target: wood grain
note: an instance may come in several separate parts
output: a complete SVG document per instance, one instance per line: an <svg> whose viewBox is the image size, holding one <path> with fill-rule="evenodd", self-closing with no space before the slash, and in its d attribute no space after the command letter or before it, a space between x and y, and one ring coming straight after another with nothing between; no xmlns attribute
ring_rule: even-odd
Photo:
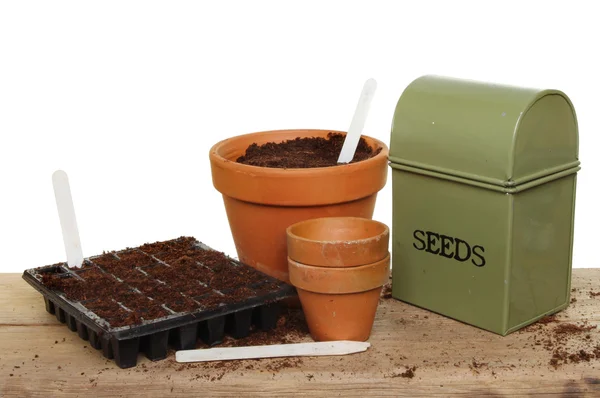
<svg viewBox="0 0 600 398"><path fill-rule="evenodd" d="M301 358L295 367L280 369L285 359L267 359L217 363L179 364L175 362L173 351L166 360L151 362L140 355L137 367L123 370L119 368L45 311L41 295L23 281L19 274L0 274L0 397L27 396L52 397L73 396L197 396L245 396L278 397L284 395L317 396L561 396L600 396L600 358L580 363L570 363L555 369L549 362L553 353L534 343L537 331L525 330L503 337L452 320L392 299L385 300L380 304L370 342L372 346L367 352L340 357ZM585 320L590 325L600 324L600 296L591 297L589 290L600 291L600 269L574 269L573 273L574 303L558 315L560 322L580 323ZM600 345L600 327L590 331L587 340L585 334L569 338L568 349ZM415 365L414 379L398 376ZM560 323L543 325L543 330L549 331Z"/></svg>

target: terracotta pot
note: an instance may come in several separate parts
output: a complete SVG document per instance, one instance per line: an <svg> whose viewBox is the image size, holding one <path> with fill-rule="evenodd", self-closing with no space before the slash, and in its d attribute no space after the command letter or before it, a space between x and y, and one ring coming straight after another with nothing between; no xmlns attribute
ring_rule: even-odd
<svg viewBox="0 0 600 398"><path fill-rule="evenodd" d="M238 257L243 262L278 279L289 282L287 258L286 228L296 222L314 218L333 216L354 216L368 219L372 217L378 191L384 187L387 179L387 166L388 148L384 143L371 137L363 136L370 146L382 148L381 152L372 158L360 162L331 167L300 169L285 169L251 166L237 163L236 159L245 153L246 148L253 143L279 142L298 137L326 137L329 132L344 133L340 131L304 129L269 131L236 136L217 143L210 149L210 156L213 185L222 195Z"/></svg>
<svg viewBox="0 0 600 398"><path fill-rule="evenodd" d="M288 244L288 259L290 282L296 287L311 335L317 341L345 340L365 341L370 337L382 287L388 281L390 268L390 257L388 249L389 230L386 225L372 220L350 217L334 218L310 220L295 224L287 228ZM306 264L296 261L301 259L312 264Z"/></svg>
<svg viewBox="0 0 600 398"><path fill-rule="evenodd" d="M348 267L367 264L385 258L388 253L389 229L384 223L358 217L330 217L326 219L318 218L297 223L287 228L288 250L288 256L298 262L305 264L326 267Z"/></svg>

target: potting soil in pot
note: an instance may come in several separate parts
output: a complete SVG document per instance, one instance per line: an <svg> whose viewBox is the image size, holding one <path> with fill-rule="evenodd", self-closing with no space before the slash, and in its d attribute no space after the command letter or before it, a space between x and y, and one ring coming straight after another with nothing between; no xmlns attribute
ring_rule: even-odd
<svg viewBox="0 0 600 398"><path fill-rule="evenodd" d="M121 368L136 366L138 352L142 351L152 360L166 358L169 343L176 349L194 349L199 336L205 344L213 345L222 342L225 332L236 338L247 336L252 324L265 330L273 328L276 324L280 308L279 300L296 295L292 287L228 257L189 237L183 237L169 241L153 243L87 258L81 268L70 268L64 263L27 270L22 277L44 296L47 310L97 349L101 348L107 358L113 358Z"/></svg>
<svg viewBox="0 0 600 398"><path fill-rule="evenodd" d="M329 133L327 138L315 137L298 138L277 143L271 142L260 145L254 143L247 148L245 154L239 157L236 161L243 164L262 167L281 168L309 168L338 166L337 161L346 136L339 133ZM382 148L371 148L361 136L354 158L351 163L362 161L375 156L380 152Z"/></svg>

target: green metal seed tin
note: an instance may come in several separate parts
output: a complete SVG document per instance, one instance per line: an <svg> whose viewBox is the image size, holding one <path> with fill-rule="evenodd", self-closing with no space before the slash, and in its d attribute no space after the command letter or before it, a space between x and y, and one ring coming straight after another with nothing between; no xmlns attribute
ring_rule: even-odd
<svg viewBox="0 0 600 398"><path fill-rule="evenodd" d="M412 82L400 96L393 119L389 160L392 171L393 206L392 249L393 297L504 336L564 307L569 304L576 180L579 168L577 119L572 103L564 93L556 90L538 90L433 76L423 76Z"/></svg>

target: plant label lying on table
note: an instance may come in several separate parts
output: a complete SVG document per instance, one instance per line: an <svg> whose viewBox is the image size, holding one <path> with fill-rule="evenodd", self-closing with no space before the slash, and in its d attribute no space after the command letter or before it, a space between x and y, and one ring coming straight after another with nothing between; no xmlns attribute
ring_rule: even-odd
<svg viewBox="0 0 600 398"><path fill-rule="evenodd" d="M366 351L370 347L370 343L366 342L348 341L331 341L327 342L300 343L290 344L283 344L259 346L233 347L186 350L181 350L176 352L176 362L198 362L224 360L234 360L264 358L283 357L306 356L329 356L344 355Z"/></svg>

